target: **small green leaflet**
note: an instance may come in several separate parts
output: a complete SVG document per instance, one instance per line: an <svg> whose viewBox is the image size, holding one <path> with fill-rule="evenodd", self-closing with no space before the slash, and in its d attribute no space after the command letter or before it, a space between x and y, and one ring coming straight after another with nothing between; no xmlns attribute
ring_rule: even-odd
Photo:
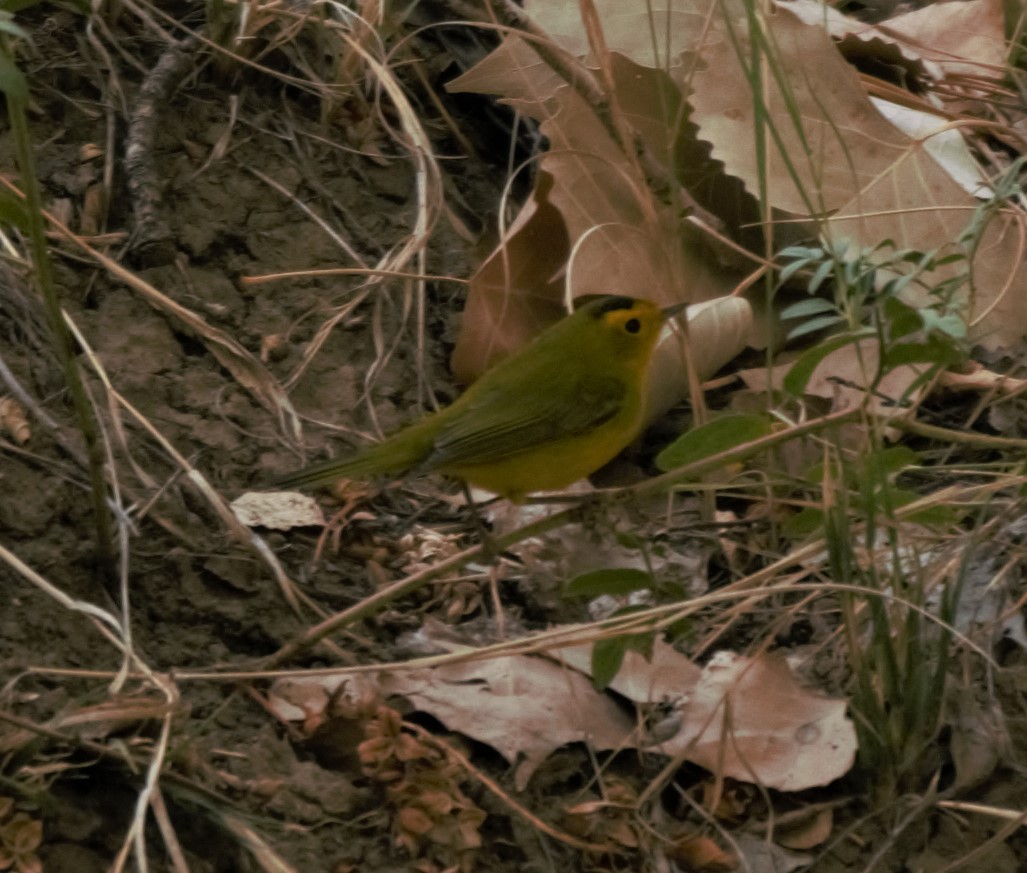
<svg viewBox="0 0 1027 873"><path fill-rule="evenodd" d="M663 471L669 471L767 436L771 431L770 419L761 415L728 415L689 431L659 453L655 461L657 467Z"/></svg>
<svg viewBox="0 0 1027 873"><path fill-rule="evenodd" d="M0 51L0 89L8 99L24 103L28 101L28 88L24 76L8 54Z"/></svg>
<svg viewBox="0 0 1027 873"><path fill-rule="evenodd" d="M655 636L654 632L638 634L624 634L596 641L593 646L591 662L592 680L594 687L599 691L605 690L614 679L622 666L625 655L630 650L639 651L648 661L651 657Z"/></svg>
<svg viewBox="0 0 1027 873"><path fill-rule="evenodd" d="M652 589L654 580L649 572L631 568L609 568L584 573L570 580L565 585L561 596L567 598L580 597L593 598L605 595L624 596L639 590Z"/></svg>
<svg viewBox="0 0 1027 873"><path fill-rule="evenodd" d="M793 365L784 379L783 386L787 392L795 396L801 396L805 391L807 385L816 367L831 353L847 345L856 344L861 340L877 336L872 328L863 329L837 337L824 342L803 353Z"/></svg>
<svg viewBox="0 0 1027 873"><path fill-rule="evenodd" d="M27 231L29 225L28 212L24 200L5 189L0 189L0 225L5 225L17 228L23 231Z"/></svg>

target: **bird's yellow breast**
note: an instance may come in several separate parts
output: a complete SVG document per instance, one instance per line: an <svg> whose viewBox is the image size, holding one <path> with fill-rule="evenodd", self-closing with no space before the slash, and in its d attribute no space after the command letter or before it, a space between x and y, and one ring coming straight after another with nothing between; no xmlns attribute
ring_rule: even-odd
<svg viewBox="0 0 1027 873"><path fill-rule="evenodd" d="M501 495L515 502L520 502L529 493L562 489L589 475L610 461L635 438L640 429L642 420L641 403L634 399L615 417L586 433L546 443L537 447L526 447L523 451L504 459L481 464L457 463L438 467L441 472L463 480L475 486Z"/></svg>

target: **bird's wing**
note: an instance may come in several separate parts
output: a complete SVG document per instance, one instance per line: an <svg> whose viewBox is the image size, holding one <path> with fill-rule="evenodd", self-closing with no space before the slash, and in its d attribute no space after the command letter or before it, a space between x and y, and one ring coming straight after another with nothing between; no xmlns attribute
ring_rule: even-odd
<svg viewBox="0 0 1027 873"><path fill-rule="evenodd" d="M437 469L448 465L488 463L504 459L547 443L585 434L616 416L623 408L627 387L622 379L611 376L584 374L572 380L552 379L537 393L519 395L512 399L506 390L487 391L447 424L437 435L433 450L425 462L424 469Z"/></svg>

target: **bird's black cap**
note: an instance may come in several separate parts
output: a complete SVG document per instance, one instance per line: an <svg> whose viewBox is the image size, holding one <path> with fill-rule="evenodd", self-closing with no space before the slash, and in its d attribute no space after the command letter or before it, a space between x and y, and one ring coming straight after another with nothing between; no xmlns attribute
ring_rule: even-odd
<svg viewBox="0 0 1027 873"><path fill-rule="evenodd" d="M635 305L635 299L625 296L605 296L589 304L594 307L591 314L594 318L599 319L605 314L613 311L629 309Z"/></svg>

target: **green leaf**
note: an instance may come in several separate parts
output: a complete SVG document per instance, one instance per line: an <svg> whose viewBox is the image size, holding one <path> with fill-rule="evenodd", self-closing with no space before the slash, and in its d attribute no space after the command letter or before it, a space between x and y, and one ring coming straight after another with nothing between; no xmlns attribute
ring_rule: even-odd
<svg viewBox="0 0 1027 873"><path fill-rule="evenodd" d="M967 326L965 320L960 316L956 314L941 315L931 309L925 309L922 314L925 328L938 332L957 340L965 339L967 332Z"/></svg>
<svg viewBox="0 0 1027 873"><path fill-rule="evenodd" d="M631 650L641 653L647 660L651 659L653 646L655 639L655 631L637 634L624 634L599 640L593 646L591 662L592 682L597 691L604 691L614 679L620 670L626 653Z"/></svg>
<svg viewBox="0 0 1027 873"><path fill-rule="evenodd" d="M867 460L867 474L879 481L883 479L896 475L908 467L919 463L920 459L917 453L907 446L897 445L873 453Z"/></svg>
<svg viewBox="0 0 1027 873"><path fill-rule="evenodd" d="M604 595L623 596L639 590L652 589L654 581L650 573L635 568L609 568L584 573L568 581L563 588L562 596L566 598L580 597L593 598Z"/></svg>
<svg viewBox="0 0 1027 873"><path fill-rule="evenodd" d="M0 0L0 11L11 13L19 12L37 5L41 4L44 0Z"/></svg>
<svg viewBox="0 0 1027 873"><path fill-rule="evenodd" d="M938 336L930 336L926 342L912 343L898 343L886 348L881 359L881 367L887 371L903 365L922 363L945 365L952 365L960 362L963 358L963 354L950 343Z"/></svg>
<svg viewBox="0 0 1027 873"><path fill-rule="evenodd" d="M806 259L800 259L792 261L784 266L779 272L778 280L779 286L788 282L792 277L810 262Z"/></svg>
<svg viewBox="0 0 1027 873"><path fill-rule="evenodd" d="M804 539L823 530L825 521L823 510L813 507L806 507L798 513L785 521L781 528L782 535L790 539Z"/></svg>
<svg viewBox="0 0 1027 873"><path fill-rule="evenodd" d="M0 51L0 90L11 100L15 100L25 104L28 100L28 87L24 76L7 53Z"/></svg>
<svg viewBox="0 0 1027 873"><path fill-rule="evenodd" d="M954 506L936 505L938 506L930 506L908 516L907 520L914 523L935 527L944 527L953 525L957 523L962 512ZM893 510L897 510L922 498L922 494L902 489L893 489L891 496Z"/></svg>
<svg viewBox="0 0 1027 873"><path fill-rule="evenodd" d="M640 551L646 547L649 541L635 532L629 531L616 531L615 536L618 544L627 549L631 549Z"/></svg>
<svg viewBox="0 0 1027 873"><path fill-rule="evenodd" d="M884 300L884 313L887 321L890 338L896 340L923 328L923 320L919 311L894 297Z"/></svg>
<svg viewBox="0 0 1027 873"><path fill-rule="evenodd" d="M845 319L840 315L834 314L812 319L797 326L788 332L787 339L790 341L802 336L839 324L844 323Z"/></svg>
<svg viewBox="0 0 1027 873"><path fill-rule="evenodd" d="M622 666L624 657L628 648L626 636L618 636L610 638L599 640L593 646L591 662L592 681L595 688L599 691L605 690L616 676Z"/></svg>
<svg viewBox="0 0 1027 873"><path fill-rule="evenodd" d="M14 227L27 232L29 225L29 217L27 207L24 200L5 189L0 189L0 224Z"/></svg>
<svg viewBox="0 0 1027 873"><path fill-rule="evenodd" d="M836 266L833 261L827 260L820 264L820 265L811 278L808 284L807 289L810 294L815 293L823 282L832 272Z"/></svg>
<svg viewBox="0 0 1027 873"><path fill-rule="evenodd" d="M807 351L795 362L783 381L783 386L787 392L795 396L801 396L804 392L811 376L818 365L828 356L835 351L848 345L856 343L863 339L874 336L874 331L868 327L855 332L832 338Z"/></svg>
<svg viewBox="0 0 1027 873"><path fill-rule="evenodd" d="M779 257L784 260L797 260L801 262L808 262L812 260L819 260L824 257L825 251L820 247L812 247L800 245L794 245L784 249L779 253Z"/></svg>
<svg viewBox="0 0 1027 873"><path fill-rule="evenodd" d="M827 312L837 313L837 309L834 303L822 298L808 298L784 307L779 314L782 319L802 318Z"/></svg>
<svg viewBox="0 0 1027 873"><path fill-rule="evenodd" d="M727 415L687 432L659 453L654 462L660 471L668 471L753 441L769 434L771 427L770 421L763 415Z"/></svg>
<svg viewBox="0 0 1027 873"><path fill-rule="evenodd" d="M685 617L673 622L664 628L665 639L669 642L673 642L683 640L689 640L693 637L694 631L694 620L690 617Z"/></svg>

